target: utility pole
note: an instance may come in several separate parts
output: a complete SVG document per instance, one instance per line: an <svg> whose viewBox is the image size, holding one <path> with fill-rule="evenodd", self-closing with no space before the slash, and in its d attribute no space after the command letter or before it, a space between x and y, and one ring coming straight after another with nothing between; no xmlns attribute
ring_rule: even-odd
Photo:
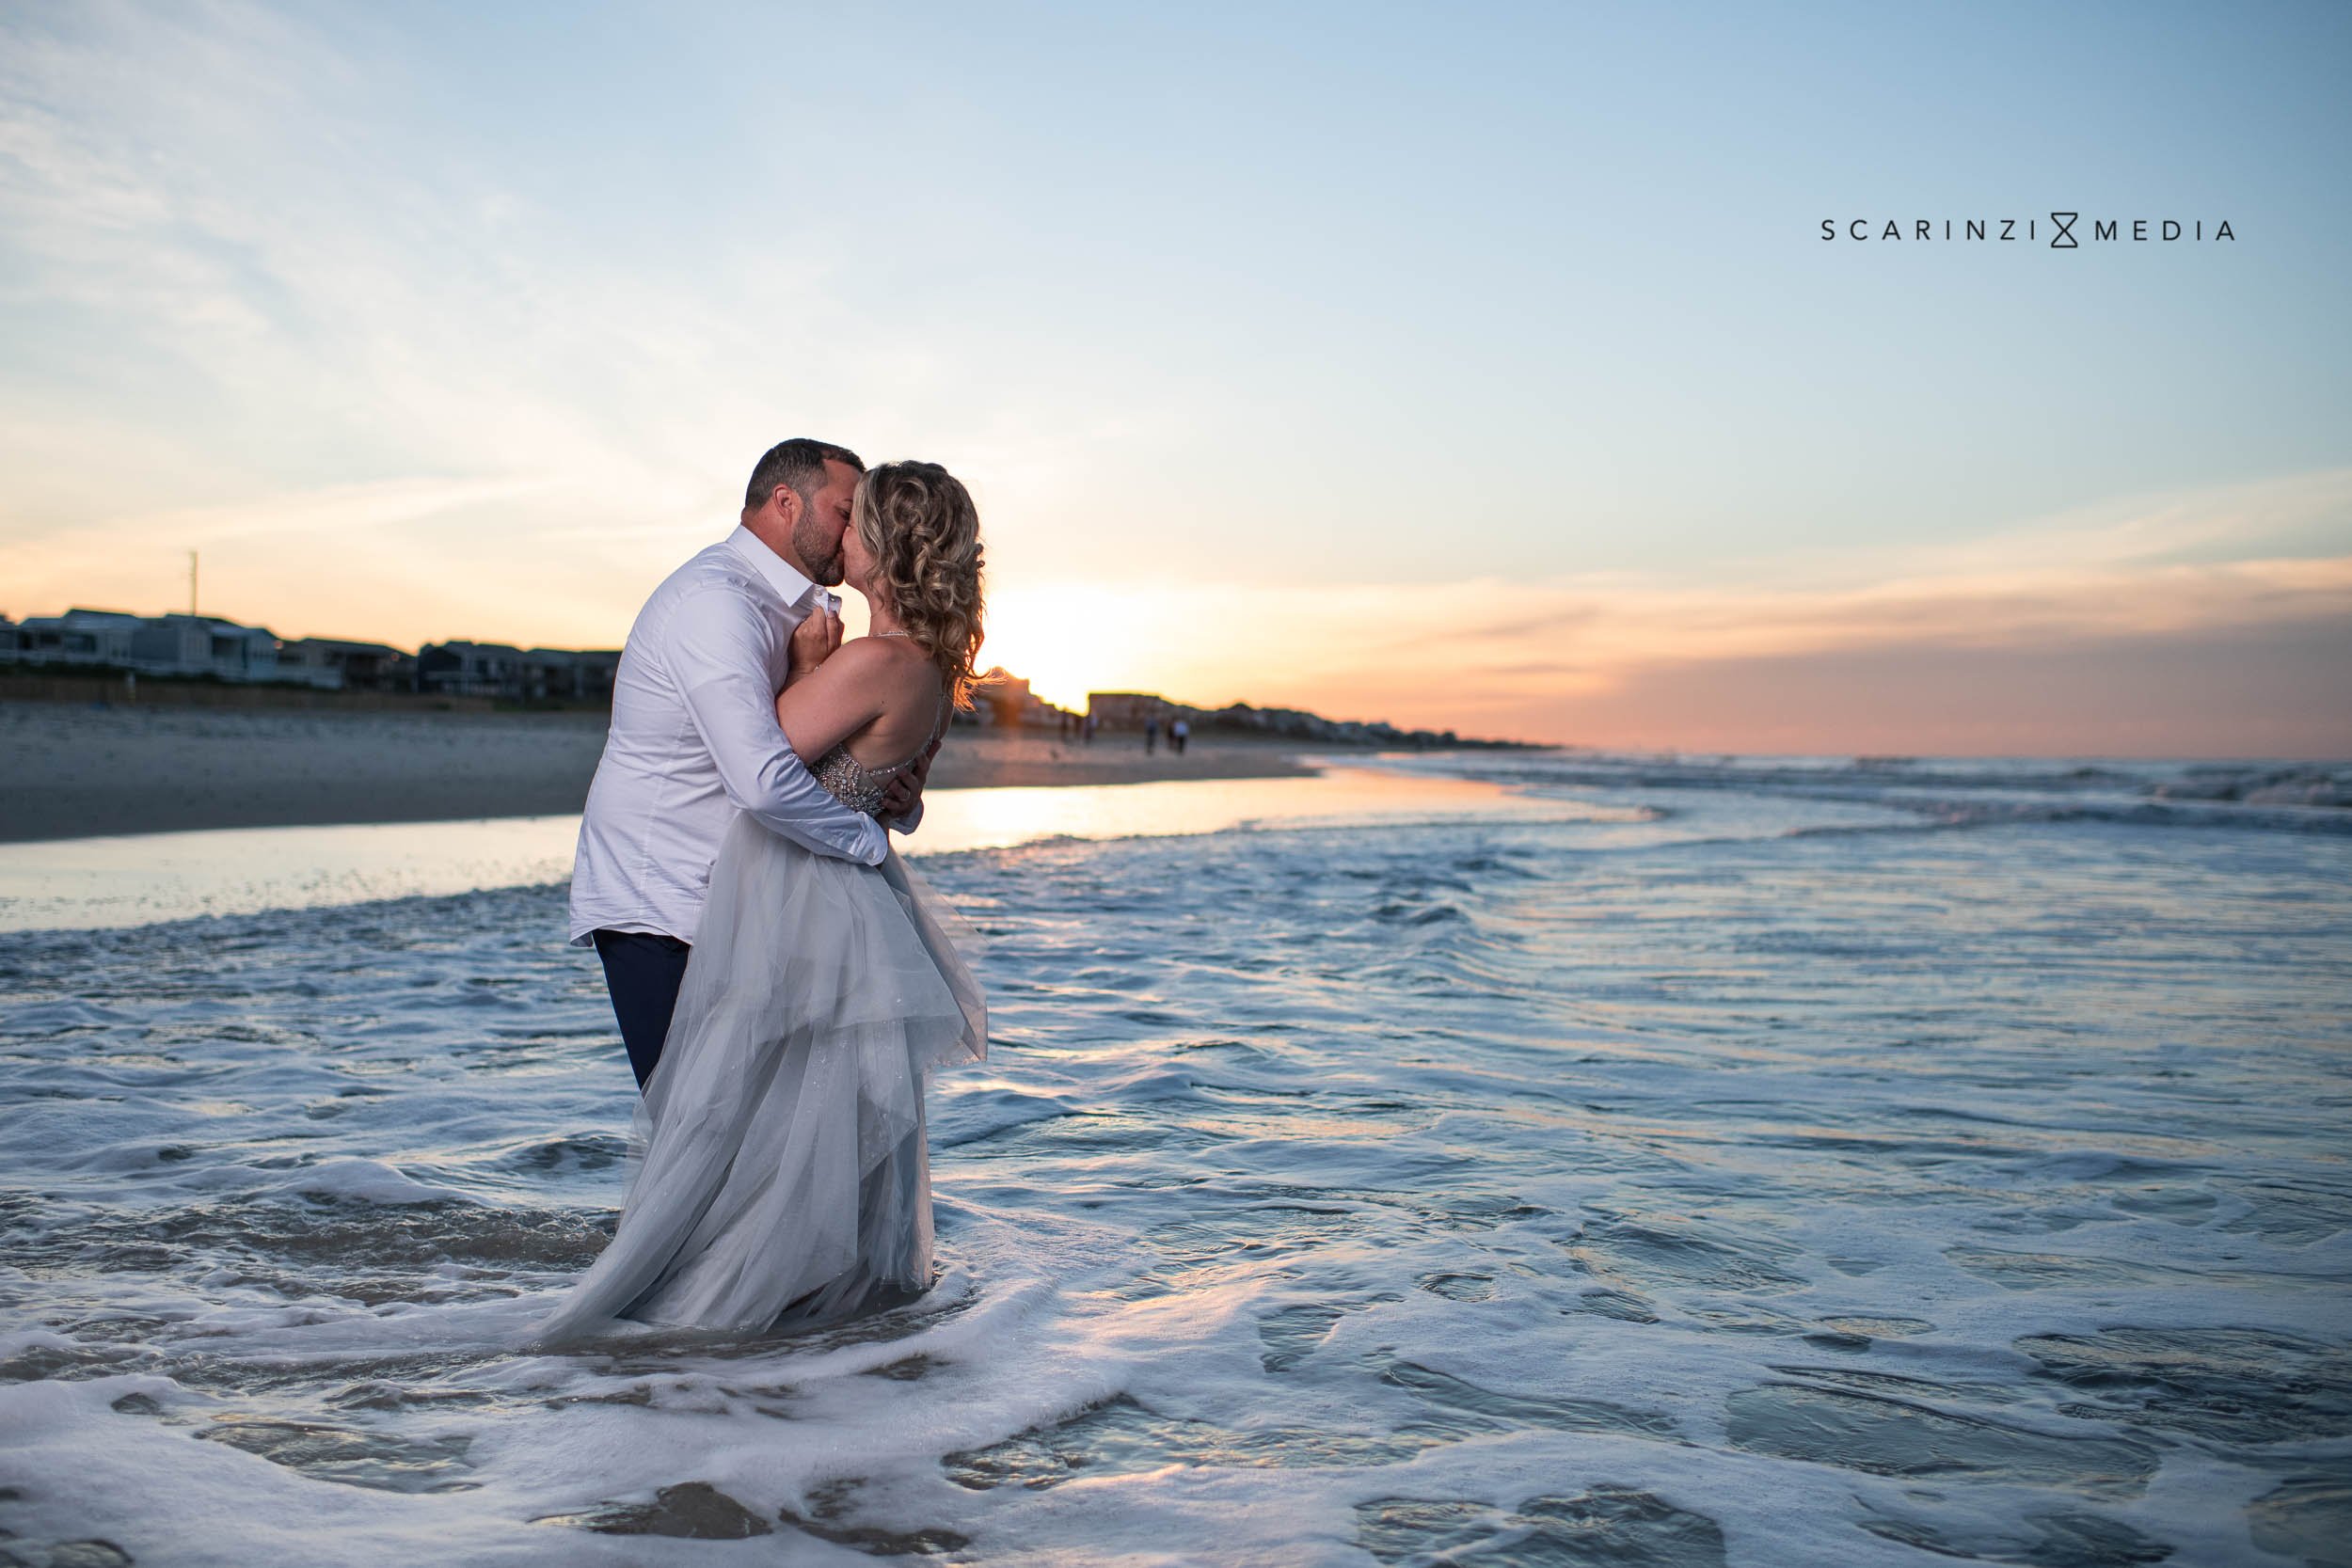
<svg viewBox="0 0 2352 1568"><path fill-rule="evenodd" d="M197 550L190 550L189 582L190 586L189 613L192 617L198 615L199 593L199 558Z"/></svg>

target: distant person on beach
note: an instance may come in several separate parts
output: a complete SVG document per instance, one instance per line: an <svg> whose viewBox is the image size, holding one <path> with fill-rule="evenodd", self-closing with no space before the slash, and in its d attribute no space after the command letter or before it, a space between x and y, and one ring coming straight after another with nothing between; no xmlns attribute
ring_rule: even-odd
<svg viewBox="0 0 2352 1568"><path fill-rule="evenodd" d="M1145 730L1146 752L1150 755L1155 752L1159 734L1159 722L1156 717L1147 721Z"/></svg>
<svg viewBox="0 0 2352 1568"><path fill-rule="evenodd" d="M1188 721L1180 717L1173 721L1170 729L1170 738L1171 750L1180 756L1184 753L1188 742L1189 733Z"/></svg>
<svg viewBox="0 0 2352 1568"><path fill-rule="evenodd" d="M930 1286L931 1220L923 1088L931 1069L985 1058L985 1002L949 938L958 919L890 847L882 824L913 828L924 780L955 708L969 707L982 603L977 515L963 485L937 465L897 462L867 472L845 448L789 440L761 457L736 533L703 551L658 587L631 629L616 679L613 722L583 818L572 893L572 942L596 944L642 1094L631 1127L632 1176L613 1242L533 1336L543 1345L610 1327L615 1320L750 1331L833 1320L917 1295ZM820 584L848 580L869 603L870 634L845 644Z"/></svg>

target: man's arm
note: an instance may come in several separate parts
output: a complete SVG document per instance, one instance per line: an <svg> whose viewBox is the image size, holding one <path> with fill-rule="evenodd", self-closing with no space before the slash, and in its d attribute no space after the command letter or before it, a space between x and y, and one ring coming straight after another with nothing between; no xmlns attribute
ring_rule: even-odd
<svg viewBox="0 0 2352 1568"><path fill-rule="evenodd" d="M777 724L775 700L765 668L768 633L755 605L739 594L716 587L699 591L675 607L668 637L671 672L694 725L711 754L730 800L777 832L816 852L869 864L880 863L888 852L887 835L875 820L847 807L818 784Z"/></svg>

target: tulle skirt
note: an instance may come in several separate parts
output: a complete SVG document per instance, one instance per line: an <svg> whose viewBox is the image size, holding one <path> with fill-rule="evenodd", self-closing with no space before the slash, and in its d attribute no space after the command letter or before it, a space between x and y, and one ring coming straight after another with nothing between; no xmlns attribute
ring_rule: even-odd
<svg viewBox="0 0 2352 1568"><path fill-rule="evenodd" d="M985 1059L985 1003L952 938L969 929L894 849L879 867L819 856L739 814L723 842L662 1055L645 1085L630 1128L625 1208L612 1242L555 1310L532 1330L534 1344L593 1334L617 1321L752 1332L847 1318L919 1294L930 1287L933 1241L923 1089L930 1070Z"/></svg>

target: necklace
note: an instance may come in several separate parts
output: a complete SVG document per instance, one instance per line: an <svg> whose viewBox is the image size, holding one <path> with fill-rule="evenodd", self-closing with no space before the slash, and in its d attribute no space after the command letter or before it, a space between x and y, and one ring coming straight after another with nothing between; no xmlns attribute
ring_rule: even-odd
<svg viewBox="0 0 2352 1568"><path fill-rule="evenodd" d="M912 638L913 633L901 629L886 630L870 634L877 637L903 637Z"/></svg>

